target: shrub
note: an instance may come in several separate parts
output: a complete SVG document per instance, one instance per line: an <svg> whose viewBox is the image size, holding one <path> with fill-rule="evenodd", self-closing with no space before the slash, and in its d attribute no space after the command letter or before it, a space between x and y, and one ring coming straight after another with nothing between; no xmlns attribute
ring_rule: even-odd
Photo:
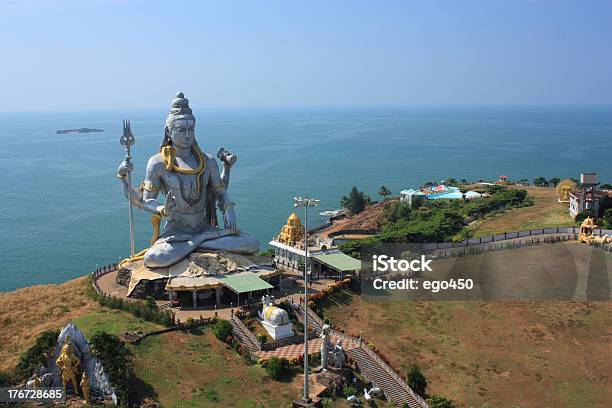
<svg viewBox="0 0 612 408"><path fill-rule="evenodd" d="M273 379L277 380L281 379L287 375L289 371L289 364L288 360L284 358L279 358L274 356L267 360L266 370L267 374Z"/></svg>
<svg viewBox="0 0 612 408"><path fill-rule="evenodd" d="M157 306L155 302L155 298L152 296L147 296L146 301L146 307L151 311L155 311L157 308Z"/></svg>
<svg viewBox="0 0 612 408"><path fill-rule="evenodd" d="M219 401L219 397L217 391L211 388L205 392L205 394L207 399L212 402L217 402Z"/></svg>
<svg viewBox="0 0 612 408"><path fill-rule="evenodd" d="M577 214L575 217L575 221L579 224L583 221L588 217L590 216L590 213L587 211L583 211L578 213Z"/></svg>
<svg viewBox="0 0 612 408"><path fill-rule="evenodd" d="M92 352L101 362L109 378L111 385L115 387L117 396L123 403L127 403L127 396L128 384L131 372L131 354L125 345L117 336L104 332L98 332L91 338L91 348Z"/></svg>
<svg viewBox="0 0 612 408"><path fill-rule="evenodd" d="M102 306L114 309L124 310L139 318L169 327L174 325L173 313L171 311L167 310L160 311L155 304L155 299L151 296L147 298L146 302L128 302L118 297L101 295L94 291L91 285L88 294ZM90 282L92 278L90 275Z"/></svg>
<svg viewBox="0 0 612 408"><path fill-rule="evenodd" d="M11 385L12 385L12 378L9 374L4 372L0 372L0 387L7 387Z"/></svg>
<svg viewBox="0 0 612 408"><path fill-rule="evenodd" d="M612 208L609 208L605 210L603 217L603 227L608 229L612 229Z"/></svg>
<svg viewBox="0 0 612 408"><path fill-rule="evenodd" d="M275 256L275 249L273 248L267 248L267 249L259 251L257 254L259 256L267 257L272 258Z"/></svg>
<svg viewBox="0 0 612 408"><path fill-rule="evenodd" d="M326 324L330 324L331 320L331 316L325 311L322 311L322 319Z"/></svg>
<svg viewBox="0 0 612 408"><path fill-rule="evenodd" d="M16 371L17 379L20 380L26 379L32 375L34 371L47 362L48 357L53 353L60 332L57 330L49 330L40 334L30 348L20 356L20 360L17 366Z"/></svg>
<svg viewBox="0 0 612 408"><path fill-rule="evenodd" d="M215 335L218 339L222 341L226 341L226 339L232 335L232 327L229 321L220 319L215 323L213 327L213 331Z"/></svg>
<svg viewBox="0 0 612 408"><path fill-rule="evenodd" d="M344 387L342 393L345 399L351 396L352 395L356 394L356 391L354 387L350 385L348 385Z"/></svg>
<svg viewBox="0 0 612 408"><path fill-rule="evenodd" d="M263 344L267 342L267 337L265 333L258 333L257 335L257 339Z"/></svg>
<svg viewBox="0 0 612 408"><path fill-rule="evenodd" d="M410 388L418 394L424 397L426 394L427 381L425 377L421 372L417 365L412 365L409 371L407 381Z"/></svg>
<svg viewBox="0 0 612 408"><path fill-rule="evenodd" d="M324 408L333 408L335 404L334 403L334 399L330 397L326 397L322 399L321 403L321 407Z"/></svg>
<svg viewBox="0 0 612 408"><path fill-rule="evenodd" d="M252 355L250 351L247 347L243 346L239 347L239 353L242 357L244 362L249 365L251 365L255 363L255 362Z"/></svg>
<svg viewBox="0 0 612 408"><path fill-rule="evenodd" d="M432 396L427 399L427 403L428 403L430 408L455 408L454 402L448 399L438 396L433 395L435 396Z"/></svg>

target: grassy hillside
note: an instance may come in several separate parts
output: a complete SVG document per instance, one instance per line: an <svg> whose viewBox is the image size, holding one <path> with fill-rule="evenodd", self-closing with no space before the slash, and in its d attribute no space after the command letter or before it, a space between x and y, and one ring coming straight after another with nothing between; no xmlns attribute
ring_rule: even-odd
<svg viewBox="0 0 612 408"><path fill-rule="evenodd" d="M605 407L612 398L611 376L612 368L612 302L563 302L559 301L537 302L506 301L488 302L396 302L370 301L345 291L335 296L325 309L333 323L353 333L361 333L406 373L411 364L416 363L421 367L429 382L428 392L446 396L458 402L461 407L480 407L487 402L492 407Z"/></svg>
<svg viewBox="0 0 612 408"><path fill-rule="evenodd" d="M509 232L529 229L562 226L573 226L575 224L569 213L567 206L562 204L558 203L555 189L534 187L519 187L527 190L528 196L533 198L534 202L533 206L514 209L500 215L482 220L476 222L472 228L476 237L491 235L500 232Z"/></svg>
<svg viewBox="0 0 612 408"><path fill-rule="evenodd" d="M264 369L257 365L247 365L237 353L215 338L209 329L198 335L194 335L176 332L147 338L139 345L133 347L135 371L139 379L134 383L132 398L139 399L153 396L164 406L200 407L205 406L234 407L286 407L290 401L300 395L301 382L298 376L287 382L279 382L268 378Z"/></svg>
<svg viewBox="0 0 612 408"><path fill-rule="evenodd" d="M198 407L205 406L232 407L284 407L300 394L302 379L296 377L286 382L279 382L269 379L264 369L257 365L249 365L233 350L215 338L208 328L197 334L175 332L147 338L140 345L127 345L133 356L134 375L131 379L129 397L133 402L159 401L164 407ZM127 331L141 330L146 333L163 327L156 324L145 321L123 311L103 308L88 297L87 292L88 279L81 278L58 285L43 285L0 294L0 342L0 371L11 371L16 366L20 355L30 347L39 334L48 329L59 329L72 320L89 338L98 331L105 331L119 336Z"/></svg>
<svg viewBox="0 0 612 408"><path fill-rule="evenodd" d="M60 285L41 285L25 288L12 292L0 294L0 348L0 371L9 371L17 364L20 354L33 344L36 337L45 330L60 328L71 321L102 308L87 295L88 280L84 277L72 280Z"/></svg>

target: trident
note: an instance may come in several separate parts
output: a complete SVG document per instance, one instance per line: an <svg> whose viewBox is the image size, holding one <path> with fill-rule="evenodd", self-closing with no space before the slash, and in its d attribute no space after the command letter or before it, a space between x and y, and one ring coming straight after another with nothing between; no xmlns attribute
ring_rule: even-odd
<svg viewBox="0 0 612 408"><path fill-rule="evenodd" d="M128 165L128 170L131 162L131 146L135 143L135 139L131 131L129 120L123 120L123 133L120 139L120 144L126 148L126 154L125 161ZM128 192L128 209L130 233L130 250L131 258L135 256L134 230L133 223L132 193L131 171L129 169L127 174Z"/></svg>

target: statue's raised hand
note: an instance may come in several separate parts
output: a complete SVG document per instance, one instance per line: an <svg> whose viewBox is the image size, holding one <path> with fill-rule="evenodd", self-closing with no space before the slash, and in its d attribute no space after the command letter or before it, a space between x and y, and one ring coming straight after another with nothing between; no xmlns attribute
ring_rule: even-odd
<svg viewBox="0 0 612 408"><path fill-rule="evenodd" d="M224 225L225 229L229 229L235 232L237 231L236 221L236 217L235 212L233 206L228 206L225 211L224 214Z"/></svg>
<svg viewBox="0 0 612 408"><path fill-rule="evenodd" d="M123 161L122 161L118 168L117 172L117 176L122 178L126 177L128 173L133 171L133 163L132 163L125 160Z"/></svg>

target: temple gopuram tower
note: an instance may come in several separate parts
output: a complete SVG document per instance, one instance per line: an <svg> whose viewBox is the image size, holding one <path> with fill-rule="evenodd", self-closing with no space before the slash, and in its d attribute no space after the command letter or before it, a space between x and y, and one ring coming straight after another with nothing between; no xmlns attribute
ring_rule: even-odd
<svg viewBox="0 0 612 408"><path fill-rule="evenodd" d="M303 242L303 238L304 234L303 226L300 219L294 211L288 218L286 224L282 228L281 232L277 237L277 241L284 244L291 246L299 246L299 244Z"/></svg>

